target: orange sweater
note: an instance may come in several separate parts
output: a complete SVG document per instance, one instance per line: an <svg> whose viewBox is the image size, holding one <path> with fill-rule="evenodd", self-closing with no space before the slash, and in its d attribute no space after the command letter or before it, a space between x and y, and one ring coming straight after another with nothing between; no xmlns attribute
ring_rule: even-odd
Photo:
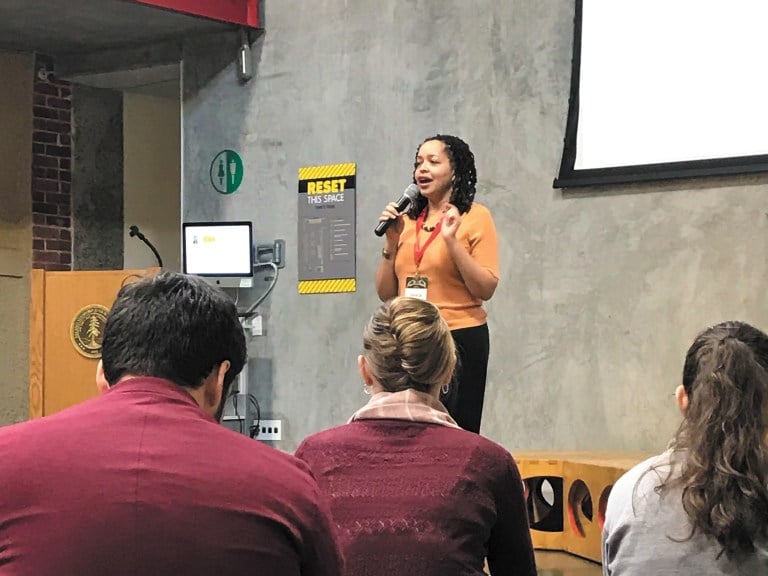
<svg viewBox="0 0 768 576"><path fill-rule="evenodd" d="M426 249L419 270L420 275L428 278L427 299L438 307L451 330L482 325L486 320L487 315L480 299L472 296L452 260L442 238L439 234ZM494 224L489 210L484 206L474 202L469 212L462 215L462 220L457 233L457 238L476 261L498 278L498 241ZM405 216L403 232L400 237L397 253L395 257L395 271L398 281L398 294L404 294L407 277L416 275L416 267L414 255L414 247L416 239L416 222ZM421 230L419 234L420 246L424 245L431 234Z"/></svg>

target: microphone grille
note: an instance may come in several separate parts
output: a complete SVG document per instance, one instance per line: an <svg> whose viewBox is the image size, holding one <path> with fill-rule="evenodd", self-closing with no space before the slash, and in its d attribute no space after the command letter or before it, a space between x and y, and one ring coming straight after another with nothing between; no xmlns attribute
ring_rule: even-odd
<svg viewBox="0 0 768 576"><path fill-rule="evenodd" d="M412 202L418 197L419 191L418 187L413 183L408 186L404 192L404 195L408 197Z"/></svg>

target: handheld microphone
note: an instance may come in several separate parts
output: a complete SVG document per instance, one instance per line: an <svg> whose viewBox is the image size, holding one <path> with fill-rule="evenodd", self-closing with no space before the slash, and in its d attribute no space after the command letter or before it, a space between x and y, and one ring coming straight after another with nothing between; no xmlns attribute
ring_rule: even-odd
<svg viewBox="0 0 768 576"><path fill-rule="evenodd" d="M156 259L160 268L163 268L163 263L159 253L152 243L139 231L138 226L132 225L129 228L129 237L137 237L150 248Z"/></svg>
<svg viewBox="0 0 768 576"><path fill-rule="evenodd" d="M413 201L415 201L419 193L418 187L414 184L410 184L405 190L400 198L396 201L396 208L398 212L402 212L408 208ZM384 235L389 226L393 223L394 219L387 219L389 220L380 221L373 232L379 237Z"/></svg>

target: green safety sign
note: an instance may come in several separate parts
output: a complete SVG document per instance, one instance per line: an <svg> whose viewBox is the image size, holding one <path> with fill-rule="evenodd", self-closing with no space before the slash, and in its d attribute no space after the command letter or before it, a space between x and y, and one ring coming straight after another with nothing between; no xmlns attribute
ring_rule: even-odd
<svg viewBox="0 0 768 576"><path fill-rule="evenodd" d="M210 179L213 186L220 194L230 194L235 192L241 184L243 179L243 165L241 157L235 151L227 149L222 151L216 155L211 164L210 169Z"/></svg>

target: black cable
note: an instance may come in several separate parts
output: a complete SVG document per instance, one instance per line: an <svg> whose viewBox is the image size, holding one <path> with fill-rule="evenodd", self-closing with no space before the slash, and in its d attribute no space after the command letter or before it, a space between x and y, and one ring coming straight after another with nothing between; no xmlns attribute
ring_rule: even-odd
<svg viewBox="0 0 768 576"><path fill-rule="evenodd" d="M269 267L273 269L274 274L269 286L256 302L251 305L246 311L238 314L239 317L249 318L256 314L256 310L260 304L264 301L274 288L277 282L279 271L274 262L258 262L254 264L254 269L258 268Z"/></svg>
<svg viewBox="0 0 768 576"><path fill-rule="evenodd" d="M153 244L140 232L138 227L132 224L129 228L129 237L137 237L144 243L148 246L153 253L157 261L159 268L163 269L163 262L161 257L159 253Z"/></svg>
<svg viewBox="0 0 768 576"><path fill-rule="evenodd" d="M241 434L244 433L244 417L242 420L239 415L237 403L237 398L238 394L233 394L232 397L234 412L239 424L239 430Z"/></svg>
<svg viewBox="0 0 768 576"><path fill-rule="evenodd" d="M260 418L261 420L260 411L260 407L258 402L254 395L249 393L248 396L248 401L252 403L255 407L255 423L250 426L249 431L251 438L254 438L259 434L260 430Z"/></svg>

